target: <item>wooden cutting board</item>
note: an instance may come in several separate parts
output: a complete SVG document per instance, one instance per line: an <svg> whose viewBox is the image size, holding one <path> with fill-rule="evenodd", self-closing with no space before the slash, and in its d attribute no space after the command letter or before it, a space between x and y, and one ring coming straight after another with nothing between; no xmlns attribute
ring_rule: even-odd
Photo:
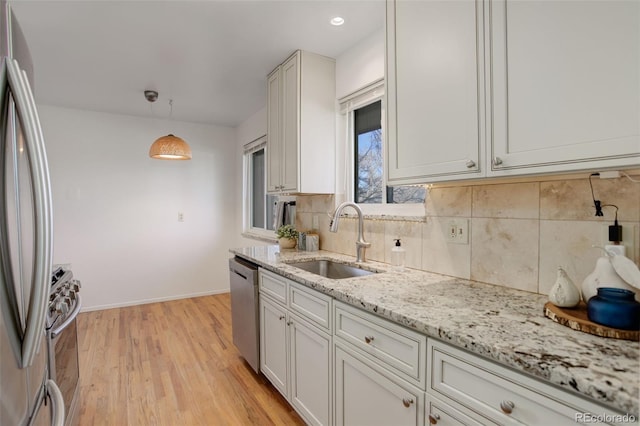
<svg viewBox="0 0 640 426"><path fill-rule="evenodd" d="M603 337L627 340L640 341L640 331L634 330L622 330L609 327L595 323L589 320L587 314L587 305L582 301L576 308L563 308L555 306L551 302L547 302L544 306L544 315L555 322L566 326L572 329Z"/></svg>

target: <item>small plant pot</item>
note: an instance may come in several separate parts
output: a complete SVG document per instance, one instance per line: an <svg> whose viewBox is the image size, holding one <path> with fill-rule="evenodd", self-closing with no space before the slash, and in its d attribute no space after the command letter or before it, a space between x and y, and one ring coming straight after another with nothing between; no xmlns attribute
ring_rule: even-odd
<svg viewBox="0 0 640 426"><path fill-rule="evenodd" d="M278 240L279 245L281 249L291 249L295 248L297 242L296 239L280 238Z"/></svg>

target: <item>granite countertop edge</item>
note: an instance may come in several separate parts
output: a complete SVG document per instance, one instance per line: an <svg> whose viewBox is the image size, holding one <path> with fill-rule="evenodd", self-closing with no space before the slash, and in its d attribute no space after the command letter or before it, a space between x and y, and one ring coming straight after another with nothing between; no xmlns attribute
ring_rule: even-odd
<svg viewBox="0 0 640 426"><path fill-rule="evenodd" d="M583 333L555 323L543 315L543 307L548 297L518 290L407 268L401 271L392 271L388 264L367 261L362 267L380 273L362 277L338 280L327 279L287 264L296 261L326 259L353 264L353 257L325 251L311 252L299 252L295 250L280 250L277 245L229 249L231 253L253 262L266 269L333 297L338 300L373 313L397 323L512 368L623 413L628 413L638 418L640 403L640 342L604 338Z"/></svg>

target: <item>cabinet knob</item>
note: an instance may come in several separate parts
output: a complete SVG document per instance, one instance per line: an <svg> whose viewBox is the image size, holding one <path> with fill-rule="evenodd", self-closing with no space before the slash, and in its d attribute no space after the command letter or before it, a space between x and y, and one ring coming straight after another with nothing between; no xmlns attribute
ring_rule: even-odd
<svg viewBox="0 0 640 426"><path fill-rule="evenodd" d="M365 336L364 339L367 344L369 344L374 340L374 336Z"/></svg>
<svg viewBox="0 0 640 426"><path fill-rule="evenodd" d="M404 406L408 408L414 403L414 401L413 399L403 398L403 400L402 401Z"/></svg>
<svg viewBox="0 0 640 426"><path fill-rule="evenodd" d="M288 321L286 324L289 326L290 326L294 323L292 321Z"/></svg>
<svg viewBox="0 0 640 426"><path fill-rule="evenodd" d="M511 401L508 401L504 400L500 403L500 407L503 412L508 415L512 413L513 409L515 408L515 404Z"/></svg>
<svg viewBox="0 0 640 426"><path fill-rule="evenodd" d="M503 164L503 162L501 158L499 157L494 157L492 162L493 164L493 166L499 166Z"/></svg>
<svg viewBox="0 0 640 426"><path fill-rule="evenodd" d="M284 320L285 318L284 314L283 316L281 316L280 315L279 320Z"/></svg>
<svg viewBox="0 0 640 426"><path fill-rule="evenodd" d="M437 414L429 414L428 419L429 417L429 423L432 425L436 425L438 421L439 419L440 421L440 416Z"/></svg>
<svg viewBox="0 0 640 426"><path fill-rule="evenodd" d="M471 169L472 168L476 167L476 163L472 160L468 160L465 164L467 168Z"/></svg>

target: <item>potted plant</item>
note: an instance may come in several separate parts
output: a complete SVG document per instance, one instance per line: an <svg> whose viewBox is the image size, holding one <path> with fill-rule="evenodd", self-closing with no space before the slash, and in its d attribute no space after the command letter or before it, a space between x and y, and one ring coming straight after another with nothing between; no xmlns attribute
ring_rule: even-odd
<svg viewBox="0 0 640 426"><path fill-rule="evenodd" d="M298 236L298 232L293 225L283 225L277 229L276 234L278 238L278 242L281 249L287 249L294 248L296 245Z"/></svg>

